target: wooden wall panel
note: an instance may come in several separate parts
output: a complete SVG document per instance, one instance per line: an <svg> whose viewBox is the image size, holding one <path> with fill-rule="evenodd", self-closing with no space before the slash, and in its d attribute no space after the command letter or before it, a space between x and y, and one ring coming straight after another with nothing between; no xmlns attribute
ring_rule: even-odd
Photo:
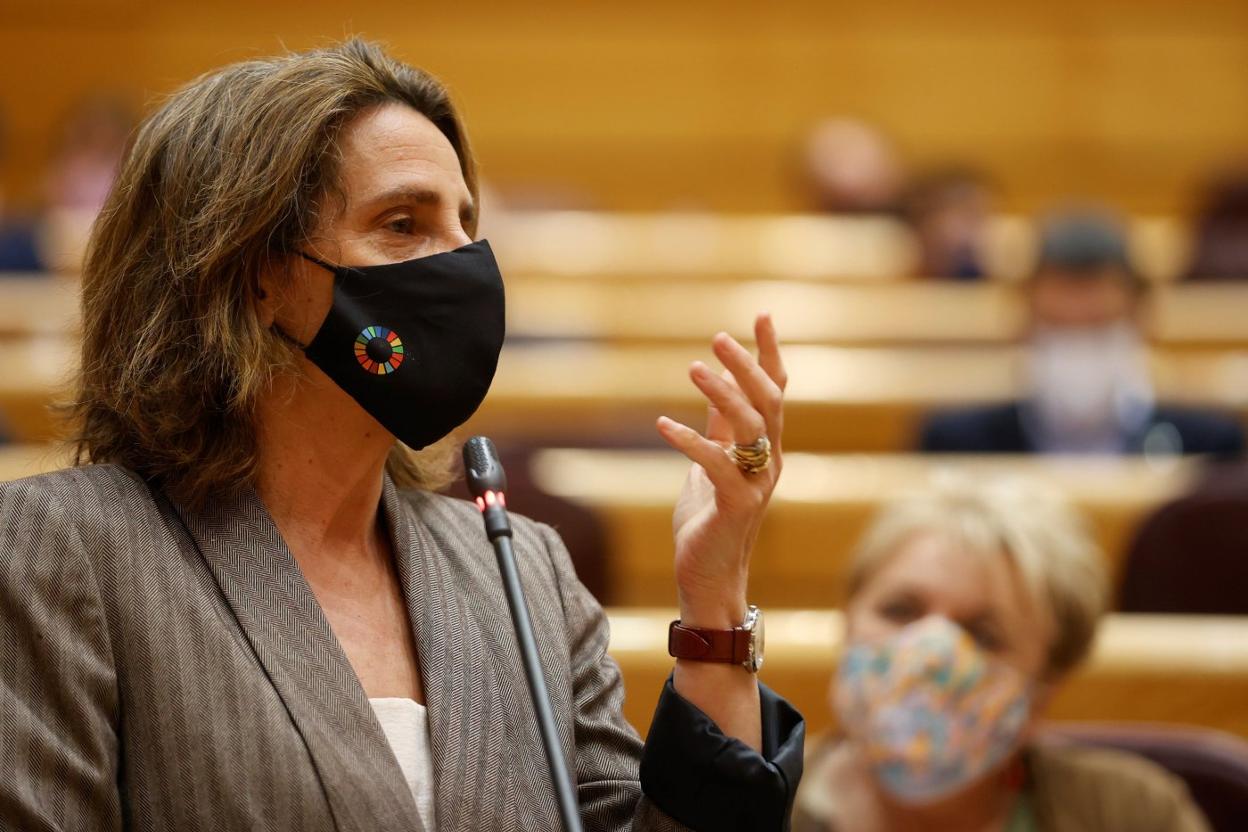
<svg viewBox="0 0 1248 832"><path fill-rule="evenodd" d="M463 103L489 176L505 189L548 185L593 207L643 209L693 206L734 211L794 208L792 155L799 132L821 114L848 113L875 119L891 132L911 160L976 159L1005 183L1012 207L1027 210L1068 194L1101 194L1136 212L1182 210L1200 173L1231 153L1248 153L1248 4L1218 0L1066 0L1019 2L890 0L886 2L688 3L575 4L570 2L442 4L308 0L190 2L186 0L8 0L0 11L0 100L13 126L12 159L4 181L20 195L32 193L49 131L65 108L90 88L117 88L139 103L176 87L197 73L239 58L322 43L353 31L389 41L399 55L445 76Z"/></svg>

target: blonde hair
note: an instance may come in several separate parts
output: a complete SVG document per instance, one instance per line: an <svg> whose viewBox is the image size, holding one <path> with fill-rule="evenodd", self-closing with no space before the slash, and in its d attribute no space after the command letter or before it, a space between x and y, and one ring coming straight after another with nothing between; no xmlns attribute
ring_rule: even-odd
<svg viewBox="0 0 1248 832"><path fill-rule="evenodd" d="M847 581L848 599L852 600L906 542L919 534L937 534L964 550L988 557L1004 554L1016 568L1027 591L1054 624L1054 637L1046 660L1046 675L1057 676L1071 669L1086 657L1109 598L1103 560L1082 521L1059 494L1033 481L1016 478L1000 478L980 481L956 472L940 472L924 487L893 502L879 513L861 541L852 560Z"/></svg>
<svg viewBox="0 0 1248 832"><path fill-rule="evenodd" d="M330 48L236 64L202 77L174 95L142 124L95 226L83 270L81 360L72 401L64 407L73 423L76 462L117 462L176 491L190 503L239 488L253 479L259 457L254 422L258 400L268 392L275 373L294 371L295 349L260 323L255 306L260 271L287 258L316 229L332 200L342 200L337 187L337 136L354 116L386 102L404 103L430 119L454 146L469 191L477 198L475 166L462 125L444 86L432 76L392 59L376 44L352 40ZM396 442L386 466L401 486L436 487L448 479L453 439L418 454Z"/></svg>

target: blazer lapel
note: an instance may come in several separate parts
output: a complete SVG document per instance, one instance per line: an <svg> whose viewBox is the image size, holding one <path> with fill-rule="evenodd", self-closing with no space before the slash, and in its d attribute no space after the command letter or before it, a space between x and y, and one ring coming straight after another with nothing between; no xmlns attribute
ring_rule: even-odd
<svg viewBox="0 0 1248 832"><path fill-rule="evenodd" d="M439 832L480 832L516 829L514 795L510 794L512 755L508 753L508 722L517 707L513 701L510 716L497 669L498 636L490 637L481 623L477 606L492 602L470 597L454 567L464 561L456 552L470 546L489 546L482 530L477 529L480 540L438 514L435 534L423 514L436 515L429 497L418 492L402 498L388 476L382 496L405 596L416 637L429 720L436 786L436 822Z"/></svg>
<svg viewBox="0 0 1248 832"><path fill-rule="evenodd" d="M258 496L250 488L235 498L214 503L197 513L173 503L203 556L259 660L282 699L309 752L328 799L338 829L344 832L377 832L381 830L423 830L415 802L360 683L295 560Z"/></svg>

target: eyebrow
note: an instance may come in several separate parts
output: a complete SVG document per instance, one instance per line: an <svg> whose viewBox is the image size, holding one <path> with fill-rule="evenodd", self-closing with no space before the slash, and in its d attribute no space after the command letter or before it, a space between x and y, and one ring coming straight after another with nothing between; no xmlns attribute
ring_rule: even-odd
<svg viewBox="0 0 1248 832"><path fill-rule="evenodd" d="M405 202L423 205L437 205L443 202L442 194L435 190L424 188L408 186L401 186L383 192L369 198L362 203L362 207L369 208L381 204ZM473 218L476 214L476 204L470 199L460 207L460 215L466 218Z"/></svg>

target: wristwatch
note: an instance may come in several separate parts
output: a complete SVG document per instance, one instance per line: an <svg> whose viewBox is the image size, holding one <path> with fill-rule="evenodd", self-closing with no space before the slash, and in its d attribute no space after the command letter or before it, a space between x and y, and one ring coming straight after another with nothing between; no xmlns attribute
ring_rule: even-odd
<svg viewBox="0 0 1248 832"><path fill-rule="evenodd" d="M678 619L669 625L668 654L679 659L738 664L756 674L764 663L764 625L762 612L756 606L749 606L744 623L737 628L726 630L705 629L682 625Z"/></svg>

